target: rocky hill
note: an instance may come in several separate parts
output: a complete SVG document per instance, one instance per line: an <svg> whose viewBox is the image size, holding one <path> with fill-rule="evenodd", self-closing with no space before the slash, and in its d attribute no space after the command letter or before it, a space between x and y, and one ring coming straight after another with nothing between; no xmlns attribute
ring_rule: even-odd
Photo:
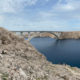
<svg viewBox="0 0 80 80"><path fill-rule="evenodd" d="M17 36L17 35L2 28L0 28L0 80L80 80L80 69L71 67L66 65L59 65L53 64L47 61L44 55L43 55L36 50L28 41L24 40L25 39L19 36Z"/></svg>
<svg viewBox="0 0 80 80"><path fill-rule="evenodd" d="M74 31L72 32L61 32L61 34L59 38L62 39L80 39L80 31Z"/></svg>

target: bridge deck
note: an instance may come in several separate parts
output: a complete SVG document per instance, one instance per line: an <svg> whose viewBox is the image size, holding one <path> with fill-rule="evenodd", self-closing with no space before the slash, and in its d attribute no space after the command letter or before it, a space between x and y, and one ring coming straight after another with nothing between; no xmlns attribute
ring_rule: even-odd
<svg viewBox="0 0 80 80"><path fill-rule="evenodd" d="M13 32L62 32L60 31L10 31Z"/></svg>
<svg viewBox="0 0 80 80"><path fill-rule="evenodd" d="M61 33L60 31L13 31L11 32L20 33L19 35L26 37L26 36L31 39L34 37L35 37L36 33L38 37L40 34L41 33L45 33L46 36L46 33L51 33L47 36L50 36L50 34L54 35L58 40L60 38L58 37L62 34ZM34 33L31 33L32 32ZM38 32L40 33L37 33ZM33 36L33 37L32 38L32 36Z"/></svg>

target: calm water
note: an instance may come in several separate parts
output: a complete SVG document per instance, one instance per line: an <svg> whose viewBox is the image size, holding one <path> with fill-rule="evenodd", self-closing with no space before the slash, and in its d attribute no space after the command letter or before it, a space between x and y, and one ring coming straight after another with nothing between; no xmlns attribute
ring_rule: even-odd
<svg viewBox="0 0 80 80"><path fill-rule="evenodd" d="M53 63L58 64L68 64L68 65L80 67L80 40L58 40L50 38L35 38L31 40L31 43L36 49L47 57L47 59Z"/></svg>

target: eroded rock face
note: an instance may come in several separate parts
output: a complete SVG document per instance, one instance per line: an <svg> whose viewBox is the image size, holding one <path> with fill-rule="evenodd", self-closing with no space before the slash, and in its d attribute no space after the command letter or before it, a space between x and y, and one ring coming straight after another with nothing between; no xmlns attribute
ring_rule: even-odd
<svg viewBox="0 0 80 80"><path fill-rule="evenodd" d="M60 39L80 39L80 31L74 31L72 32L61 32L61 34L59 38Z"/></svg>
<svg viewBox="0 0 80 80"><path fill-rule="evenodd" d="M80 70L77 68L73 68L69 66L65 65L56 65L51 63L47 61L45 57L34 48L29 42L24 40L24 38L19 37L11 32L8 31L2 28L0 28L0 80L79 80L80 78Z"/></svg>

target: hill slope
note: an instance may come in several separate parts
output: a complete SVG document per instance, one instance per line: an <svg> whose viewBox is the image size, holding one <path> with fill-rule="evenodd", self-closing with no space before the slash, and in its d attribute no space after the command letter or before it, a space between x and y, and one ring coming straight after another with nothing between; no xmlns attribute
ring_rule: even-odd
<svg viewBox="0 0 80 80"><path fill-rule="evenodd" d="M8 31L2 28L0 28L0 80L79 80L80 78L80 69L76 68L73 68L69 66L65 65L56 65L51 63L46 60L45 56L44 56L35 49L29 42L24 40L24 38L19 37L11 32Z"/></svg>

